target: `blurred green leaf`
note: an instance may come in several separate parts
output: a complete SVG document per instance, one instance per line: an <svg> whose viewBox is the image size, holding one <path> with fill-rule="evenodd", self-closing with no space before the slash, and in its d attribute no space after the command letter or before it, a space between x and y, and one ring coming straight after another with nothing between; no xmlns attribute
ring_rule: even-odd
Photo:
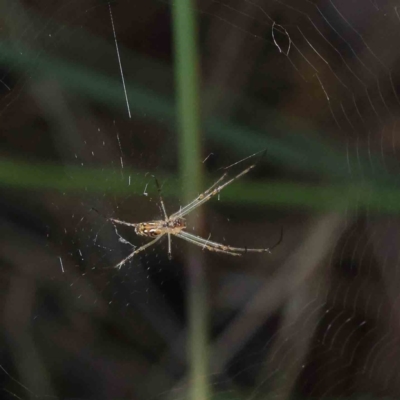
<svg viewBox="0 0 400 400"><path fill-rule="evenodd" d="M272 112L263 104L254 104L255 110L262 109L270 124L262 131L242 126L215 118L208 118L204 123L204 132L208 139L235 151L238 156L247 156L263 149L268 149L268 161L289 170L305 173L309 176L324 177L333 180L384 182L393 185L397 185L397 165L395 160L386 155L384 166L380 155L368 154L360 149L358 154L346 154L345 150L325 140L314 131L305 129L305 124L298 124L302 130L293 130L294 120L290 125L282 115ZM19 44L18 51L5 42L0 42L0 55L4 61L22 73L28 72L32 76L53 76L70 91L74 91L95 101L125 112L126 105L121 89L120 81L111 78L94 70L59 59L49 57L44 52L40 56L35 52ZM155 119L170 126L171 130L176 128L176 108L173 98L158 94L147 88L141 87L139 82L129 82L127 87L132 113L138 117ZM172 72L165 66L162 76L172 76ZM130 57L135 60L138 56L130 52ZM141 58L140 65L146 62ZM158 69L164 69L159 64Z"/></svg>
<svg viewBox="0 0 400 400"><path fill-rule="evenodd" d="M308 185L291 182L256 182L245 178L235 182L227 187L221 194L222 202L229 202L239 204L279 207L294 207L324 211L331 210L344 211L352 208L356 209L367 208L372 211L387 212L395 213L400 212L400 189L393 189L388 186L379 186L360 182L356 184ZM32 164L16 160L0 159L0 186L23 190L54 190L64 192L87 192L111 194L123 196L135 194L141 195L145 186L149 181L149 177L139 171L125 168L122 180L120 170L103 168L86 168L79 166L70 166L66 167L50 164ZM174 184L163 185L163 193L166 197L182 199L181 186L177 177L160 172L154 172L160 181L178 182L179 191ZM204 189L213 183L219 176L207 179ZM131 176L131 182L129 186L129 176Z"/></svg>

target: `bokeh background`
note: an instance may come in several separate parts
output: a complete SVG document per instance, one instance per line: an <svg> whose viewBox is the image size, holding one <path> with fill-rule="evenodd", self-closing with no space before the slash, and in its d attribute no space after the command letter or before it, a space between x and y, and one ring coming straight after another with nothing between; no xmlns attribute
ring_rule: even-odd
<svg viewBox="0 0 400 400"><path fill-rule="evenodd" d="M96 1L0 0L0 151L1 219L0 228L1 314L0 398L149 399L395 399L400 397L399 226L400 197L398 153L400 4L393 0L312 0L205 0L196 2L149 0ZM168 260L166 240L156 244L118 270L112 267L145 241L127 227L115 227L106 220L111 217L135 223L162 217L153 175L160 181L168 213L173 213L226 172L232 177L253 163L258 164L248 175L235 182L188 217L188 231L231 246L269 247L278 241L282 229L284 238L271 254L248 254L240 258L206 251L173 237L172 260Z"/></svg>

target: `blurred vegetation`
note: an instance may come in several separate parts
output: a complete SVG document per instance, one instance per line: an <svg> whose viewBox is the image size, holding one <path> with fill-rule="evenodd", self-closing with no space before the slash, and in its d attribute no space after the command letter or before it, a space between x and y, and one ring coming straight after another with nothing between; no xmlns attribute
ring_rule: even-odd
<svg viewBox="0 0 400 400"><path fill-rule="evenodd" d="M275 112L262 98L241 93L236 106L240 108L244 105L254 116L261 115L259 124L254 120L244 121L232 111L231 116L212 112L204 114L202 121L198 109L207 108L207 104L203 104L203 90L200 91L197 80L199 62L196 46L197 43L194 17L199 15L189 6L187 0L174 0L176 23L174 35L175 50L178 55L174 70L162 57L143 57L134 49L137 44L125 48L121 41L120 50L126 56L122 63L128 71L130 65L139 65L135 70L135 75L128 80L127 90L134 122L128 121L127 126L134 131L138 120L138 141L147 139L147 125L139 122L146 121L150 127L149 132L155 127L150 124L159 124L154 130L157 133L166 132L172 144L167 150L161 141L156 147L154 137L149 134L149 142L152 146L141 153L140 145L133 157L129 158L128 153L131 149L124 146L127 160L133 163L125 165L122 172L115 151L108 160L99 156L98 160L90 156L80 159L80 155L74 157L71 148L67 150L71 154L63 159L60 149L47 157L53 161L44 161L43 158L34 153L27 158L17 152L4 150L0 159L0 187L21 193L23 197L27 194L58 192L79 199L89 193L97 195L101 199L127 198L129 195L141 195L149 183L148 173L156 175L160 182L174 182L163 186L163 196L180 201L183 204L217 180L223 172L221 170L228 165L214 164L205 175L203 161L206 144L212 149L229 155L231 162L227 164L238 164L226 170L232 176L253 162L259 162L259 168L253 170L252 173L230 185L221 193L221 203L247 206L248 209L255 206L260 208L267 206L271 213L278 209L325 213L333 210L344 214L349 210L375 212L378 214L398 214L400 212L400 189L398 183L399 166L394 154L383 154L383 149L370 145L366 137L359 136L366 141L349 147L352 151L346 153L346 140L351 137L350 133L345 139L335 131L336 127L320 132L317 120L300 120L291 114L292 103ZM330 329L332 321L329 316L332 315L333 321L336 322L334 311L327 317L318 314L337 306L339 316L345 316L344 320L332 334L341 333L341 330L350 321L356 320L350 333L346 332L343 340L352 347L350 352L345 346L339 348L339 353L351 353L352 358L354 345L362 342L362 333L359 328L362 324L354 316L356 306L363 307L351 299L343 306L337 298L347 298L348 293L362 296L360 289L349 279L350 283L346 280L350 276L358 275L358 270L352 271L356 250L361 249L361 261L370 257L366 251L371 249L358 244L365 240L365 243L372 242L372 236L365 239L355 228L356 243L349 241L348 250L351 262L344 258L339 260L340 272L345 271L339 286L334 279L331 279L336 290L337 287L343 288L343 292L334 292L334 300L320 299L319 288L328 299L329 288L325 278L335 266L334 256L331 257L331 240L340 247L339 234L335 235L340 222L330 222L323 226L322 233L328 232L326 242L322 245L313 237L307 243L305 239L309 232L300 230L297 225L306 225L303 220L298 221L296 216L292 218L290 227L295 234L290 238L281 258L279 267L282 267L282 273L272 276L273 268L266 270L264 261L260 262L246 261L249 269L261 264L261 272L255 277L257 284L265 278L265 286L262 284L258 288L262 293L276 293L266 300L258 301L257 297L260 294L256 291L252 275L246 276L243 270L232 268L233 273L224 277L228 283L225 288L234 300L226 304L215 301L216 313L220 319L218 328L222 333L208 342L209 331L212 329L208 326L206 283L204 277L188 285L189 300L187 302L190 323L175 324L172 335L164 325L174 319L166 313L166 309L177 315L183 306L180 304L180 298L172 306L158 309L159 315L139 304L135 304L137 314L132 318L133 326L142 319L155 324L146 331L135 331L136 326L127 328L126 336L132 340L126 347L134 350L130 354L132 364L124 364L118 372L128 370L131 373L131 367L136 361L141 372L142 369L149 373L158 368L166 373L165 387L168 392L171 389L172 397L174 393L173 387L183 388L182 392L186 392L186 382L179 381L185 374L180 371L187 366L182 362L182 355L175 349L183 344L175 338L179 335L192 337L189 357L193 373L190 384L193 385L193 400L211 397L208 391L215 371L208 371L208 345L213 345L217 355L225 354L219 371L214 374L221 376L224 381L227 375L231 381L226 387L233 388L227 396L223 391L224 383L214 393L216 399L233 398L248 398L249 392L240 397L240 390L235 391L235 385L240 386L240 379L236 382L237 373L231 369L230 363L234 357L242 356L243 364L238 367L244 375L247 375L247 356L267 347L267 343L275 334L279 339L286 340L289 336L285 330L294 320L293 349L297 349L296 345L301 342L306 354L321 342L320 337L316 336L315 342L307 342L308 334L313 335L315 327L309 328L306 324L301 340L297 340L301 336L295 323L299 315L299 321L304 322L309 316L317 320L316 325L325 323L325 331L322 332L323 339ZM21 83L16 85L22 93L26 82L30 83L39 82L39 92L42 90L42 81L60 87L61 97L75 106L74 101L77 99L83 100L81 103L77 101L77 109L81 104L90 104L90 112L86 113L89 120L98 110L95 109L98 107L102 110L98 114L108 108L112 117L107 116L109 120L126 118L126 104L121 90L121 83L115 62L112 67L116 72L114 78L95 63L103 59L103 53L115 44L110 44L88 31L83 31L84 38L92 43L89 46L92 50L84 61L79 57L86 51L82 49L64 58L62 44L59 49L55 44L41 47L35 41L32 34L27 41L2 38L0 42L0 58L17 75L20 75ZM56 207L47 205L50 211L46 218L53 219L53 234L56 239L51 238L56 251L63 255L68 270L67 260L70 258L70 269L77 277L83 277L88 269L96 269L93 266L110 264L108 257L111 253L107 247L97 247L97 235L104 234L104 242L107 246L110 238L103 232L112 227L108 226L103 230L97 226L105 221L100 218L92 225L84 220L81 226L75 223L74 216L64 211L74 207L74 212L79 210L73 200L53 215L51 213ZM245 295L229 292L229 286L254 292L254 301L258 304L255 311L255 320L260 313L267 327L264 336L253 353L250 350L244 356L240 353L242 344L247 345L260 327L251 325L246 335L242 337L242 330L246 331L246 323L239 326L229 325L231 316L227 314L237 312L240 322L241 313L246 314L247 298ZM74 133L80 136L76 148L84 142L85 116L81 117L81 125L74 125L73 117L53 115L54 109L51 109L47 114L42 110L48 124L43 131L47 129L55 136L48 140L50 153L55 142L62 144L66 142L65 137ZM27 251L27 261L18 259L19 247L29 248L31 237L20 245L19 243L16 251L11 242L9 245L12 262L6 261L17 270L21 265L31 265L30 253ZM55 260L62 259L58 254L54 255L48 251L49 248L40 242L38 247L50 257L48 262L44 255L37 256L33 250L35 265L51 265L50 272ZM265 355L265 361L259 363L255 356L254 365L261 368L260 381L252 381L252 389L257 388L261 398L270 388L263 388L264 376L269 376L268 373L263 375L263 369L271 360ZM6 93L0 105L0 115L6 115L9 108L21 93ZM249 224L249 232L255 237L268 236L268 228L266 223L262 223L253 231L253 225ZM70 39L74 26L66 24L61 28L69 44L79 48L81 42ZM127 292L130 296L134 291L131 286L136 278L132 278L132 270L127 269L124 279L127 279ZM170 264L160 264L158 251L153 262L159 272L164 270L171 273ZM232 230L242 236L237 238L239 243L247 237L234 223L225 225L226 231ZM316 112L321 113L321 119L329 119L331 116L324 100ZM202 267L201 257L196 256L195 250L187 255L185 268L194 260ZM105 286L110 286L112 293L125 292L123 284L109 285L110 279L104 279ZM152 261L143 261L143 275L146 283L150 281L148 273ZM218 289L223 286L221 275L217 268L214 271L214 284ZM87 258L74 258L77 249L92 249ZM282 353L279 348L279 340L274 343L277 358L285 358L285 345L282 345ZM32 206L24 204L19 211L36 215L34 201ZM200 210L192 216L199 219L193 223L203 236ZM347 377L347 366L351 364L344 362L337 367L333 362L333 371L336 368ZM226 349L218 341L225 333L232 335ZM283 325L276 329L268 324L279 315ZM176 359L170 364L167 355L166 360L158 360L159 354L171 353ZM46 25L37 16L30 13L29 18L38 26ZM362 283L368 282L372 262L369 260ZM297 101L306 103L304 88L300 85L299 95ZM147 348L141 341L150 331L157 339L148 339ZM363 311L360 311L362 321L373 318L375 309L364 317ZM142 18L131 11L137 11L130 7L126 18ZM22 129L27 136L35 130L27 124ZM20 28L24 33L29 24L21 18ZM146 158L153 155L157 161L148 167ZM10 209L18 206L12 196L8 199ZM290 370L291 364L286 370L285 365L278 367L278 372L283 374ZM124 347L112 352L112 356L121 354L125 357ZM82 319L88 325L92 324L90 312ZM89 293L92 288L89 277L86 282L90 283L81 291ZM104 207L108 212L115 203L105 201ZM21 231L25 233L25 226L14 236L23 241ZM152 356L142 358L142 346ZM83 343L82 348L87 344L77 333L76 342ZM331 365L329 359L322 357L321 365ZM18 20L8 18L9 24L17 27ZM302 311L315 302L308 314L301 314ZM140 356L136 360L136 343L132 344L137 339ZM336 375L328 382L333 388L336 384ZM64 127L64 123L69 126L63 133L66 136L57 136ZM68 329L58 328L70 340ZM80 360L81 347L76 346L77 360ZM314 378L314 370L308 373L319 385L318 376ZM95 131L98 115L92 119L96 120L92 125L88 124ZM259 155L265 149L268 153L262 160ZM116 342L111 333L110 343L114 346ZM129 21L128 35L131 35L130 28L135 25ZM330 263L324 261L327 253L332 261ZM178 284L170 290L176 295ZM297 373L301 377L303 365L299 367ZM296 293L298 287L305 291L299 295ZM74 132L76 126L79 126L83 130L79 132ZM149 9L148 3L144 5L142 11ZM322 270L322 278L314 277ZM161 279L160 287L164 289L164 279ZM315 227L310 228L310 236L314 233ZM388 308L381 312L391 315ZM14 116L16 122L20 114L19 111ZM11 137L15 132L10 129L8 133ZM315 284L318 287L315 292L311 288ZM306 356L299 356L299 360L306 360ZM287 73L287 82L293 77ZM44 276L53 276L46 270ZM170 372L172 364L177 371ZM239 344L235 342L235 338L243 341ZM229 98L230 92L228 90L224 95ZM380 281L371 274L373 281ZM119 251L112 252L118 258ZM159 303L167 303L164 297ZM159 349L165 345L165 353ZM279 386L285 390L285 382ZM165 160L158 162L167 153ZM98 277L100 274L98 268L95 273ZM65 300L64 303L69 305L73 303ZM115 49L111 49L111 54L115 55ZM118 239L112 231L114 241ZM152 353L154 347L160 351ZM267 80L271 78L266 74L264 78ZM347 268L347 262L351 263L349 270ZM368 285L368 291L375 294ZM69 313L75 316L75 309ZM102 333L102 327L95 327ZM101 140L92 135L100 144ZM134 134L126 136L130 140ZM291 245L295 242L299 249ZM297 374L291 382L296 382ZM177 93L174 93L174 87L178 88ZM87 11L85 8L81 13L83 15ZM55 19L55 25L58 27L58 21ZM138 156L144 154L144 160ZM77 280L69 278L71 283ZM249 303L253 300L249 294ZM355 368L355 374L358 376L358 370ZM171 159L178 164L178 169ZM240 285L235 286L240 278ZM17 311L9 313L18 315ZM375 313L380 316L381 310ZM325 390L322 380L322 391ZM64 350L63 343L59 347ZM140 388L141 384L133 385ZM157 386L156 391L162 392ZM35 299L29 299L33 304ZM155 290L151 294L159 293ZM82 336L88 335L84 331ZM142 37L139 37L140 46ZM39 104L39 95L36 98ZM386 294L383 289L383 298ZM110 132L115 133L111 127ZM268 260L269 263L275 255ZM303 304L303 309L298 305ZM14 306L9 306L14 311ZM220 365L213 360L215 365ZM21 16L21 12L15 14ZM160 124L162 129L158 131ZM172 132L178 132L175 136ZM97 59L93 59L93 54ZM111 384L107 388L114 386Z"/></svg>
<svg viewBox="0 0 400 400"><path fill-rule="evenodd" d="M260 182L247 180L239 180L225 189L222 194L224 202L264 206L285 207L295 206L303 210L312 209L319 211L326 211L330 210L341 211L366 208L370 210L385 213L400 213L400 189L386 185L373 183L366 180L362 181L345 183L335 183L331 185L305 184L278 181L274 182ZM23 190L53 190L72 193L87 192L109 194L120 196L124 196L142 192L149 180L145 176L146 172L125 168L125 180L121 179L120 174L112 168L92 168L77 166L62 166L53 164L29 163L13 159L1 159L0 164L0 181L3 186ZM176 190L175 186L165 185L162 192L166 197L178 199L182 199L182 193ZM169 175L162 171L152 171L162 181L173 181L186 180L186 175L179 177ZM211 184L220 176L209 177L201 191ZM133 177L129 185L129 175Z"/></svg>
<svg viewBox="0 0 400 400"><path fill-rule="evenodd" d="M198 162L201 158L202 133L200 105L200 70L198 48L198 36L194 2L190 0L174 0L172 5L174 40L174 58L177 106L180 169L182 178L183 199L185 204L191 201L202 189L203 174L202 165ZM190 368L189 380L190 384L190 399L195 400L205 400L210 399L210 365L209 314L208 285L203 258L198 249L193 249L187 256L188 293L187 297L188 309L188 338L187 351ZM197 214L188 215L188 224L198 226L202 218Z"/></svg>
<svg viewBox="0 0 400 400"><path fill-rule="evenodd" d="M400 206L394 205L400 194L397 188L397 162L386 155L385 166L379 156L360 152L357 156L343 154L343 149L335 149L334 145L323 140L312 132L294 130L295 121L291 120L290 125L277 114L270 112L268 129L275 134L266 135L251 128L213 118L206 118L203 122L203 132L210 141L231 149L239 159L259 151L263 148L269 152L266 158L268 164L303 173L315 179L322 179L324 183L313 187L301 186L291 182L243 186L244 191L239 196L234 188L226 188L226 198L232 201L280 205L300 205L308 208L325 209L343 209L343 193L349 193L347 206L351 208L354 192L361 193L366 188L366 196L361 196L362 206L391 211L399 210ZM35 75L51 76L80 96L87 97L93 101L114 107L116 112L125 112L126 104L121 93L120 82L100 73L95 70L84 70L81 65L74 65L64 60L52 58L42 53L38 59L35 52L22 46L12 47L6 42L0 43L0 56L15 69ZM0 176L0 184L23 188L31 187L64 190L114 191L118 194L132 193L132 188L126 186L125 182L108 183L107 187L102 186L101 179L96 179L96 185L85 183L92 176L104 177L111 173L101 169L84 171L84 167L74 174L73 167L68 167L73 177L67 185L62 178L61 170L55 165L50 167L33 162L31 170L38 173L37 178L24 174L27 165L18 161L2 159L3 172ZM171 129L176 129L176 109L173 99L132 83L128 83L127 88L129 95L131 112L138 117L154 118L170 125ZM15 171L8 176L5 169L11 162ZM265 115L265 105L254 104L255 111L262 107ZM256 196L262 190L268 190L268 196ZM335 193L341 189L340 200L337 205ZM138 186L142 186L142 178L136 177ZM322 201L329 196L328 202ZM161 176L163 172L156 172ZM349 186L343 185L347 181Z"/></svg>

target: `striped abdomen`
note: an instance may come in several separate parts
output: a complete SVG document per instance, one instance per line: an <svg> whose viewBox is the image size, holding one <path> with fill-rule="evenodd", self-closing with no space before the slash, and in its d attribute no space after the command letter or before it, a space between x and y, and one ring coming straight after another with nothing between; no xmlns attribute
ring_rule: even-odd
<svg viewBox="0 0 400 400"><path fill-rule="evenodd" d="M164 221L163 220L140 223L135 227L135 233L142 236L151 237L155 237L166 233L170 233L175 234L180 232L181 230L186 228L186 221L182 218L177 218Z"/></svg>

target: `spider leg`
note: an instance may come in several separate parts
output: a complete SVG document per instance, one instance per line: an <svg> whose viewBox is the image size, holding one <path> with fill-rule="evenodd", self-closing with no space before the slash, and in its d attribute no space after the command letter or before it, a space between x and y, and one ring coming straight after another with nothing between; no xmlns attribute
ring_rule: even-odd
<svg viewBox="0 0 400 400"><path fill-rule="evenodd" d="M169 219L168 218L166 211L166 210L162 196L161 187L156 177L154 176L152 177L154 177L158 192L159 196L159 200L160 200L161 207L165 220Z"/></svg>
<svg viewBox="0 0 400 400"><path fill-rule="evenodd" d="M280 234L280 236L277 242L270 247L266 248L250 248L246 247L242 248L227 246L226 247L230 250L242 253L253 252L263 253L264 252L271 254L273 249L275 249L283 240L283 229L281 229Z"/></svg>
<svg viewBox="0 0 400 400"><path fill-rule="evenodd" d="M125 258L117 264L116 264L114 268L118 268L120 269L123 265L137 254L142 251L154 244L164 236L164 234L162 234L158 236L153 240L149 242L135 250Z"/></svg>
<svg viewBox="0 0 400 400"><path fill-rule="evenodd" d="M130 226L134 227L139 224L131 223L130 223L116 219L107 217L101 213L96 209L92 207L91 210L96 212L97 213L106 220L109 221L111 221L113 223Z"/></svg>
<svg viewBox="0 0 400 400"><path fill-rule="evenodd" d="M135 223L131 223L116 219L112 218L107 218L107 220L111 221L113 223L117 224L124 225L132 227L135 227L139 224Z"/></svg>
<svg viewBox="0 0 400 400"><path fill-rule="evenodd" d="M219 252L235 256L241 256L241 254L231 251L228 250L226 246L209 241L208 241L203 238L192 235L184 231L181 231L181 232L174 234L178 237L184 240L210 251Z"/></svg>
<svg viewBox="0 0 400 400"><path fill-rule="evenodd" d="M170 218L182 217L186 215L196 208L203 204L219 193L228 185L237 179L246 174L256 166L253 164L231 179L223 184L211 190L217 184L215 184L209 189L194 200L182 209L170 216ZM220 182L224 178L226 174L224 174L216 183Z"/></svg>
<svg viewBox="0 0 400 400"><path fill-rule="evenodd" d="M281 227L281 229L280 236L278 240L274 245L269 248L270 250L271 251L277 247L283 240L283 227Z"/></svg>
<svg viewBox="0 0 400 400"><path fill-rule="evenodd" d="M174 217L181 215L181 213L186 211L186 209L190 207L195 203L202 199L203 198L216 186L222 181L224 180L227 175L227 173L224 173L217 181L204 192L202 193L195 199L191 202L179 210L179 212L177 212L171 216L171 218Z"/></svg>
<svg viewBox="0 0 400 400"><path fill-rule="evenodd" d="M271 253L271 250L278 246L281 242L283 237L283 232L281 229L281 234L279 239L277 243L275 243L272 247L268 248L251 248L243 247L245 248L236 247L225 245L205 239L201 237L193 235L185 231L181 231L179 234L181 238L185 238L189 241L195 242L201 245L205 246L205 248L211 247L216 248L223 252L230 254L232 253L238 255L237 253L257 252L261 253L265 252L267 253Z"/></svg>
<svg viewBox="0 0 400 400"><path fill-rule="evenodd" d="M171 235L172 234L168 233L168 259L171 260L172 260L171 242Z"/></svg>
<svg viewBox="0 0 400 400"><path fill-rule="evenodd" d="M223 181L228 174L229 173L224 173L212 186L207 189L204 193L200 194L196 200L201 199L206 195L215 187L222 181Z"/></svg>

